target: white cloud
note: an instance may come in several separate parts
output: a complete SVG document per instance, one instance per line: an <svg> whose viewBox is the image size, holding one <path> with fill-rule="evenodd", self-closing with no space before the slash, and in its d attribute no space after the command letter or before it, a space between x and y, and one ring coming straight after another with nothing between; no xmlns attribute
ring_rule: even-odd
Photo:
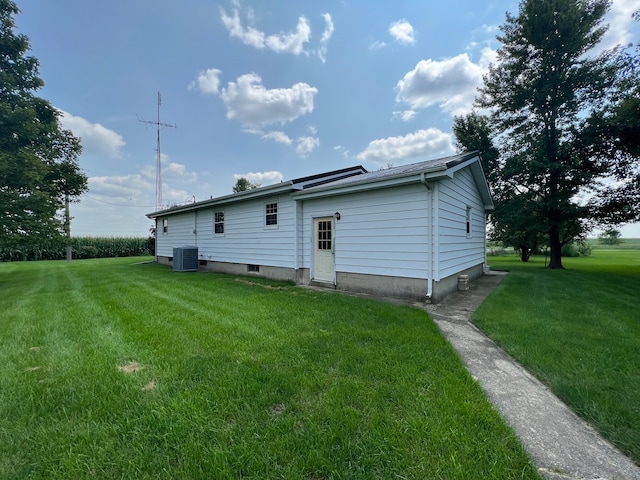
<svg viewBox="0 0 640 480"><path fill-rule="evenodd" d="M239 76L236 82L229 82L227 88L222 88L220 95L227 108L227 118L237 120L244 125L250 127L262 126L277 123L284 124L313 111L314 107L314 97L319 90L304 83L298 83L289 88L267 89L261 84L262 80L260 76L254 73Z"/></svg>
<svg viewBox="0 0 640 480"><path fill-rule="evenodd" d="M97 196L108 199L114 203L122 203L131 202L151 204L155 194L155 182L150 182L145 174L131 174L124 176L93 176L88 178L89 194L92 196Z"/></svg>
<svg viewBox="0 0 640 480"><path fill-rule="evenodd" d="M268 171L266 172L251 172L244 174L234 174L235 179L243 178L247 179L250 183L257 184L264 186L281 182L283 179L283 174L277 171Z"/></svg>
<svg viewBox="0 0 640 480"><path fill-rule="evenodd" d="M311 30L307 20L304 16L299 17L295 33L291 33L287 34L282 32L278 34L266 36L265 45L274 51L280 53L284 52L298 55L304 52L304 44L309 42L311 34Z"/></svg>
<svg viewBox="0 0 640 480"><path fill-rule="evenodd" d="M497 51L490 47L486 47L481 49L481 56L478 65L483 69L483 75L487 71L490 64L496 63L497 59Z"/></svg>
<svg viewBox="0 0 640 480"><path fill-rule="evenodd" d="M435 61L431 59L421 61L396 84L397 94L396 100L407 104L414 110L437 105L444 111L453 115L460 115L471 111L476 94L476 89L482 85L482 76L486 71L487 65L483 65L490 57L490 48L483 52L482 65L471 62L468 54L464 53L452 58L439 61Z"/></svg>
<svg viewBox="0 0 640 480"><path fill-rule="evenodd" d="M263 134L261 138L274 141L280 143L287 145L291 145L293 141L288 135L281 131L273 131Z"/></svg>
<svg viewBox="0 0 640 480"><path fill-rule="evenodd" d="M162 152L161 157L162 175L163 183L167 181L182 183L191 183L198 180L199 176L196 172L188 171L186 165L179 163L169 161L169 156L163 153ZM154 164L146 164L141 168L140 173L149 181L153 181L155 187L156 169L155 161Z"/></svg>
<svg viewBox="0 0 640 480"><path fill-rule="evenodd" d="M234 9L232 17L228 16L225 10L221 8L221 20L229 32L230 36L238 38L244 43L259 49L263 49L265 46L265 34L251 26L247 27L243 27L240 20L238 10Z"/></svg>
<svg viewBox="0 0 640 480"><path fill-rule="evenodd" d="M89 194L88 200L96 200L107 205L120 206L143 207L150 211L155 208L155 175L153 181L149 179L146 172L117 176L94 176L88 178ZM163 182L162 196L164 205L182 203L190 196L186 191L173 188Z"/></svg>
<svg viewBox="0 0 640 480"><path fill-rule="evenodd" d="M194 172L188 171L186 165L174 162L170 162L162 168L162 173L163 179L168 181L172 180L185 183L189 183L194 182L198 180L198 175Z"/></svg>
<svg viewBox="0 0 640 480"><path fill-rule="evenodd" d="M334 31L334 26L331 15L328 13L324 13L323 17L325 21L325 29L322 35L317 53L322 63L326 63L326 56L328 47L328 43L332 36Z"/></svg>
<svg viewBox="0 0 640 480"><path fill-rule="evenodd" d="M98 123L92 123L82 117L76 116L62 110L58 110L61 112L60 121L61 125L66 129L70 130L76 136L80 138L84 153L107 156L113 158L119 158L121 154L120 150L125 144L123 137L114 131L109 129Z"/></svg>
<svg viewBox="0 0 640 480"><path fill-rule="evenodd" d="M198 89L201 93L208 94L218 94L219 92L220 78L221 70L212 68L200 72L196 80L192 81L189 86L189 89Z"/></svg>
<svg viewBox="0 0 640 480"><path fill-rule="evenodd" d="M410 159L420 156L440 155L453 153L454 149L452 141L451 135L434 128L430 128L417 131L404 136L389 137L382 139L378 139L370 142L366 149L358 154L357 159L365 161L371 161L383 164L393 161Z"/></svg>
<svg viewBox="0 0 640 480"><path fill-rule="evenodd" d="M602 50L612 48L618 45L625 46L632 42L632 36L631 29L634 25L634 21L632 15L635 11L640 10L640 0L614 0L609 11L605 17L604 23L609 25L608 30L604 36L598 50Z"/></svg>
<svg viewBox="0 0 640 480"><path fill-rule="evenodd" d="M405 45L415 44L414 30L412 26L407 20L403 19L392 23L389 28L389 34L398 42Z"/></svg>
<svg viewBox="0 0 640 480"><path fill-rule="evenodd" d="M305 52L304 45L308 43L311 37L311 29L307 20L303 15L299 17L295 32L289 33L281 32L277 34L267 35L263 32L251 26L243 26L238 9L233 10L232 16L228 15L225 10L221 8L221 20L229 32L230 36L240 39L243 43L258 49L268 48L279 53L290 53L294 55L298 55ZM254 18L251 10L248 16L250 21Z"/></svg>
<svg viewBox="0 0 640 480"><path fill-rule="evenodd" d="M412 120L415 116L417 111L413 110L405 110L403 111L394 111L393 114L393 118L398 118L406 122Z"/></svg>
<svg viewBox="0 0 640 480"><path fill-rule="evenodd" d="M383 41L378 40L374 42L373 42L369 47L371 50L384 48L386 45L387 44Z"/></svg>
<svg viewBox="0 0 640 480"><path fill-rule="evenodd" d="M344 147L345 146L339 145L337 145L333 147L334 150L338 152L341 152L343 157L345 158L349 158L349 150Z"/></svg>
<svg viewBox="0 0 640 480"><path fill-rule="evenodd" d="M319 147L320 143L319 139L315 137L306 136L302 136L297 139L297 145L295 150L298 155L302 157L306 156L308 154L316 148Z"/></svg>

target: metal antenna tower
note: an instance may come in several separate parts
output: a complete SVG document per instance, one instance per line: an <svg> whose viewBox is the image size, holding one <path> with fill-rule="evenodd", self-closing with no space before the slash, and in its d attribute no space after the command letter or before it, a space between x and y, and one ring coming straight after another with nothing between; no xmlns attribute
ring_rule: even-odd
<svg viewBox="0 0 640 480"><path fill-rule="evenodd" d="M161 127L177 128L176 125L165 123L160 121L161 94L158 90L157 97L157 119L154 121L139 119L140 122L157 126L157 146L156 153L157 151L156 170L156 211L161 210L163 205L162 196L162 181L161 164L160 133Z"/></svg>

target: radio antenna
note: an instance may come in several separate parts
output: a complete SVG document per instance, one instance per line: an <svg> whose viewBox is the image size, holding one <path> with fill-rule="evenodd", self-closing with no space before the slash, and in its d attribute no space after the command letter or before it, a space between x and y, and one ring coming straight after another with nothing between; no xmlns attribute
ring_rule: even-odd
<svg viewBox="0 0 640 480"><path fill-rule="evenodd" d="M156 165L156 211L163 209L162 190L161 144L160 137L160 133L161 127L177 128L176 125L161 122L160 117L161 95L158 90L157 97L157 119L154 121L139 119L140 122L148 124L155 125L157 129L157 146L156 150L157 154Z"/></svg>

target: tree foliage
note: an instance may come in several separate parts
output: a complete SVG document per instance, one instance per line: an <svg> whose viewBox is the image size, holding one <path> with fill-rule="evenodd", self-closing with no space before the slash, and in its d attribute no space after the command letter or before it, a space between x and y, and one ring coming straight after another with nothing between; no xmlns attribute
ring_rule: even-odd
<svg viewBox="0 0 640 480"><path fill-rule="evenodd" d="M610 228L598 234L598 243L605 245L617 245L622 243L621 237L621 233L618 229Z"/></svg>
<svg viewBox="0 0 640 480"><path fill-rule="evenodd" d="M257 188L261 185L252 183L247 179L243 177L239 177L236 182L236 183L233 188L233 193L236 193L253 189Z"/></svg>
<svg viewBox="0 0 640 480"><path fill-rule="evenodd" d="M14 33L14 16L20 12L12 0L0 0L0 204L2 211L0 218L0 242L5 245L23 245L27 242L57 237L63 232L63 221L56 213L63 207L66 195L73 202L87 189L87 177L79 170L78 159L81 149L79 141L71 132L62 128L59 122L60 112L47 101L37 96L33 93L44 85L38 74L38 59L27 54L30 47L28 37Z"/></svg>
<svg viewBox="0 0 640 480"><path fill-rule="evenodd" d="M562 246L583 235L595 222L603 220L605 207L613 208L626 198L628 191L618 190L618 198L612 189L603 188L602 179L606 177L627 178L638 163L633 154L619 139L637 117L635 96L623 93L629 81L620 56L611 50L594 57L591 50L598 44L606 30L602 20L609 7L608 0L522 0L516 17L509 13L497 39L504 45L498 51L496 64L491 66L477 100L478 105L491 111L490 123L498 139L500 155L499 167L501 187L497 192L514 202L506 213L516 213L515 207L522 208L521 215L514 215L508 226L518 232L516 225L529 223L546 236L550 250L550 268L563 268L561 256ZM596 200L585 205L578 202L578 196L586 192L594 194ZM627 135L629 148L635 136L633 130ZM605 132L609 141L601 141Z"/></svg>
<svg viewBox="0 0 640 480"><path fill-rule="evenodd" d="M497 188L500 181L499 161L500 153L493 140L494 135L489 118L476 112L473 112L465 116L458 116L454 118L453 131L456 140L455 145L458 153L469 151L477 151L481 153L481 160L484 172L491 189Z"/></svg>
<svg viewBox="0 0 640 480"><path fill-rule="evenodd" d="M600 190L600 195L591 201L591 205L599 214L599 220L606 225L613 226L623 223L640 221L640 165L638 161L640 157L640 41L633 50L622 50L616 60L619 82L619 95L616 102L612 102L598 115L593 115L588 122L589 130L601 155L615 159L614 167L610 177L615 181L603 184ZM640 20L640 10L633 15L636 20Z"/></svg>
<svg viewBox="0 0 640 480"><path fill-rule="evenodd" d="M493 140L495 136L489 117L473 112L465 116L461 116L454 119L453 130L456 140L456 147L459 153L466 151L479 151L484 171L489 184L494 201L495 210L489 214L491 228L489 234L490 239L498 242L504 246L514 248L523 262L527 262L531 256L544 241L540 232L543 228L539 216L533 207L533 199L529 198L526 192L520 192L503 175L500 160L500 152Z"/></svg>

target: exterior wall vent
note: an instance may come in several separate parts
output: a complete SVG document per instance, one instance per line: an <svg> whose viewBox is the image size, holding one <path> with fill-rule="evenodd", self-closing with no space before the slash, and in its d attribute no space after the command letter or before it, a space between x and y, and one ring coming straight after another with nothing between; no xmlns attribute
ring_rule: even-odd
<svg viewBox="0 0 640 480"><path fill-rule="evenodd" d="M198 255L198 246L184 246L182 247L173 247L173 270L177 272L183 272L198 271L199 264Z"/></svg>

